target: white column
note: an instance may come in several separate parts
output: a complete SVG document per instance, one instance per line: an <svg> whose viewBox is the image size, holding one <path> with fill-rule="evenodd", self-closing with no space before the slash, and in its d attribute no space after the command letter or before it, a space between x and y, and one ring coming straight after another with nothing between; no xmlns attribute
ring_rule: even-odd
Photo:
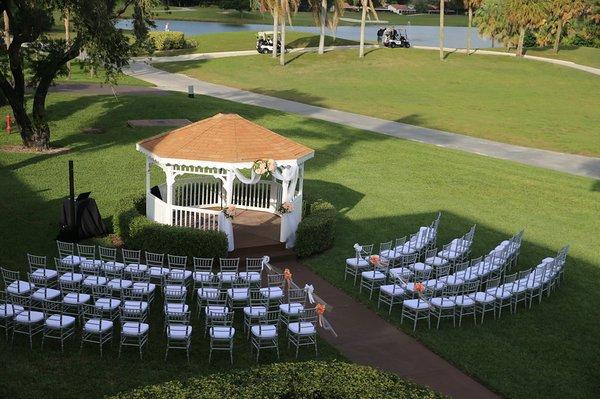
<svg viewBox="0 0 600 399"><path fill-rule="evenodd" d="M298 190L299 195L302 195L303 193L303 187L304 169L304 164L301 164L299 168L299 173L298 180L299 178L298 185L299 185Z"/></svg>
<svg viewBox="0 0 600 399"><path fill-rule="evenodd" d="M225 191L226 199L225 197L226 206L228 206L232 204L233 198L232 200L233 194L233 189L235 177L235 173L233 171L229 170L228 169L225 179L224 185L223 187L226 192Z"/></svg>
<svg viewBox="0 0 600 399"><path fill-rule="evenodd" d="M171 167L167 167L166 172L167 194L167 196L166 201L168 205L172 205L173 203L173 187L175 180L175 174L172 170Z"/></svg>
<svg viewBox="0 0 600 399"><path fill-rule="evenodd" d="M147 196L150 192L151 186L150 188L151 180L151 167L152 163L148 157L146 159L146 176L145 180L146 190L146 194Z"/></svg>

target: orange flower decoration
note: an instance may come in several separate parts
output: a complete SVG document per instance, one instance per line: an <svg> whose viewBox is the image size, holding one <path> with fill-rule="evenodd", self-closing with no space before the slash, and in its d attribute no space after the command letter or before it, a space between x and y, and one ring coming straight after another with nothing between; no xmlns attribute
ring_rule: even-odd
<svg viewBox="0 0 600 399"><path fill-rule="evenodd" d="M416 282L418 283L415 283L414 287L417 292L422 293L425 291L425 286L420 282Z"/></svg>
<svg viewBox="0 0 600 399"><path fill-rule="evenodd" d="M286 268L285 270L284 268L284 271L283 276L284 274L284 279L289 281L290 279L291 281L292 275L292 274L290 270Z"/></svg>
<svg viewBox="0 0 600 399"><path fill-rule="evenodd" d="M380 263L380 259L379 255L371 255L370 258L370 262L374 265L378 265Z"/></svg>
<svg viewBox="0 0 600 399"><path fill-rule="evenodd" d="M322 315L324 314L326 309L325 305L318 303L315 307L316 312L318 315Z"/></svg>

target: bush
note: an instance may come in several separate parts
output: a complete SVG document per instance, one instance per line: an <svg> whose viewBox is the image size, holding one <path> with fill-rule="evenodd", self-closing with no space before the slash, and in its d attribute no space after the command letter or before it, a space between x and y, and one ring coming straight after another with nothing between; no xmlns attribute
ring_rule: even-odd
<svg viewBox="0 0 600 399"><path fill-rule="evenodd" d="M213 230L201 230L190 228L176 227L160 224L147 219L145 215L145 199L142 195L123 198L113 218L114 233L122 239L126 247L146 250L159 253L184 254L188 256L203 257L222 257L227 254L228 242L224 232Z"/></svg>
<svg viewBox="0 0 600 399"><path fill-rule="evenodd" d="M190 43L186 40L183 32L167 31L150 31L149 34L150 39L153 43L155 49L160 51L164 50L183 49L190 47Z"/></svg>
<svg viewBox="0 0 600 399"><path fill-rule="evenodd" d="M321 200L317 200L305 208L305 216L299 225L296 234L295 252L300 257L305 257L322 252L330 248L333 244L335 233L335 228L336 210L333 205L328 202Z"/></svg>
<svg viewBox="0 0 600 399"><path fill-rule="evenodd" d="M442 398L443 396L429 389L401 379L395 375L383 372L370 367L336 361L325 362L311 361L302 363L278 363L256 368L216 374L179 381L170 381L165 383L139 388L132 391L117 394L111 399L151 399L184 398L207 399L242 399L258 398L267 399L303 399L308 398L331 399L352 399L356 398L367 399L423 399Z"/></svg>

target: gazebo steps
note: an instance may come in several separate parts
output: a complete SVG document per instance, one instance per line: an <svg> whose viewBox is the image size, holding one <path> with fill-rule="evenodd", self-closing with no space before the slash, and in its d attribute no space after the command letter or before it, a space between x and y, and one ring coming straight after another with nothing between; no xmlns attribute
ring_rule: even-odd
<svg viewBox="0 0 600 399"><path fill-rule="evenodd" d="M296 255L292 250L285 248L285 243L277 243L277 244L254 246L251 247L237 248L227 255L230 257L240 257L242 262L245 262L245 258L250 257L258 258L266 255L270 257L271 262L279 263L294 260L296 259Z"/></svg>

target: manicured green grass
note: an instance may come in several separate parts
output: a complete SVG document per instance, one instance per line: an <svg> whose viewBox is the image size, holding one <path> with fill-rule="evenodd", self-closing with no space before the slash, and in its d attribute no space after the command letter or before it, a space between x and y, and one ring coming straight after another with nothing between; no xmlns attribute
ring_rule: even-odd
<svg viewBox="0 0 600 399"><path fill-rule="evenodd" d="M569 61L583 65L600 68L600 49L588 47L566 46L561 46L558 53L555 54L551 48L544 47L542 48L530 48L526 49L526 55L529 55L564 60ZM505 52L507 49L498 48L486 49L489 50Z"/></svg>
<svg viewBox="0 0 600 399"><path fill-rule="evenodd" d="M63 76L59 76L55 81L62 84L75 83L107 84L106 81L106 77L103 70L97 71L92 75L89 70L83 69L81 64L75 61L71 65L71 77ZM153 86L152 84L124 74L122 74L117 77L117 85L143 86Z"/></svg>
<svg viewBox="0 0 600 399"><path fill-rule="evenodd" d="M190 36L186 36L186 39L191 40L197 43L196 47L187 49L163 51L157 51L152 56L168 56L184 54L247 50L254 50L256 47L256 32L250 31L244 31L242 32L231 32L225 33ZM290 31L286 33L286 48L290 49L294 48L313 47L318 47L319 41L319 36L308 33ZM325 42L326 46L339 45L349 45L358 44L357 42L341 38L334 38L326 35Z"/></svg>
<svg viewBox="0 0 600 399"><path fill-rule="evenodd" d="M214 6L209 7L191 7L192 11L184 11L177 7L172 7L171 11L159 10L155 10L155 19L185 20L211 22L217 22L233 24L272 24L273 19L270 13L261 13L257 11L245 12L242 14L235 10L224 10ZM439 15L422 14L409 16L397 15L390 12L379 12L379 19L397 25L405 25L409 23L412 25L434 26L439 24ZM311 12L299 12L292 17L293 24L299 26L311 26L315 25L314 19ZM446 26L467 26L467 18L463 15L446 15L445 20ZM344 13L343 18L360 20L361 16L360 12L351 12L349 11ZM356 23L344 21L340 21L340 25L356 25ZM131 16L131 11L126 16Z"/></svg>
<svg viewBox="0 0 600 399"><path fill-rule="evenodd" d="M358 59L358 52L353 50L336 51L320 56L316 54L302 54L290 55L288 65L283 68L269 57L241 57L212 60L157 64L159 68L188 75L204 80L306 103L432 128L508 143L563 152L599 156L600 152L600 115L597 111L600 100L600 79L593 75L559 66L509 57L449 55L445 62L439 62L437 52L409 49L379 49L369 51L363 60Z"/></svg>
<svg viewBox="0 0 600 399"><path fill-rule="evenodd" d="M599 316L597 282L600 278L600 261L595 243L600 241L597 220L600 209L600 185L597 181L397 139L332 124L199 96L188 100L184 94L136 97L80 97L51 94L48 112L52 119L53 145L72 147L72 152L58 156L30 154L3 154L0 158L0 227L3 232L0 265L26 271L25 252L53 255L61 199L67 194L67 159L75 160L77 191L91 191L104 217L111 216L119 199L144 190L144 157L133 149L136 141L159 132L155 129L126 129L125 120L133 118L188 118L194 121L221 112L235 112L315 149L317 156L306 165L305 194L330 201L339 209L336 243L331 251L306 261L318 273L373 308L374 304L343 278L344 258L351 256L354 242L378 243L408 234L429 223L440 209L443 213L439 234L439 246L464 233L474 222L478 225L472 256L483 254L520 229L526 229L518 270L535 266L542 258L552 255L565 244L571 244L565 281L558 291L531 310L520 309L516 315L504 314L500 320L487 319L483 326L467 321L458 329L445 322L439 331L426 329L422 324L415 335L429 347L508 398L594 397L600 375L597 367L593 366L600 355L598 321ZM21 338L12 350L0 339L0 397L62 396L97 397L125 389L230 368L222 357L210 367L205 359L207 344L196 331L191 366L187 366L180 353L164 364L161 320L152 319L153 330L145 361L140 363L132 349L118 361L114 349L101 361L93 347L85 348L80 357L72 344L62 358L53 347L29 353ZM236 347L235 367L246 367L251 364L243 338ZM100 135L83 135L80 129L90 126L102 127L107 133ZM18 136L2 136L0 144L18 143ZM323 359L336 356L331 349L322 344ZM390 322L398 323L399 308Z"/></svg>

